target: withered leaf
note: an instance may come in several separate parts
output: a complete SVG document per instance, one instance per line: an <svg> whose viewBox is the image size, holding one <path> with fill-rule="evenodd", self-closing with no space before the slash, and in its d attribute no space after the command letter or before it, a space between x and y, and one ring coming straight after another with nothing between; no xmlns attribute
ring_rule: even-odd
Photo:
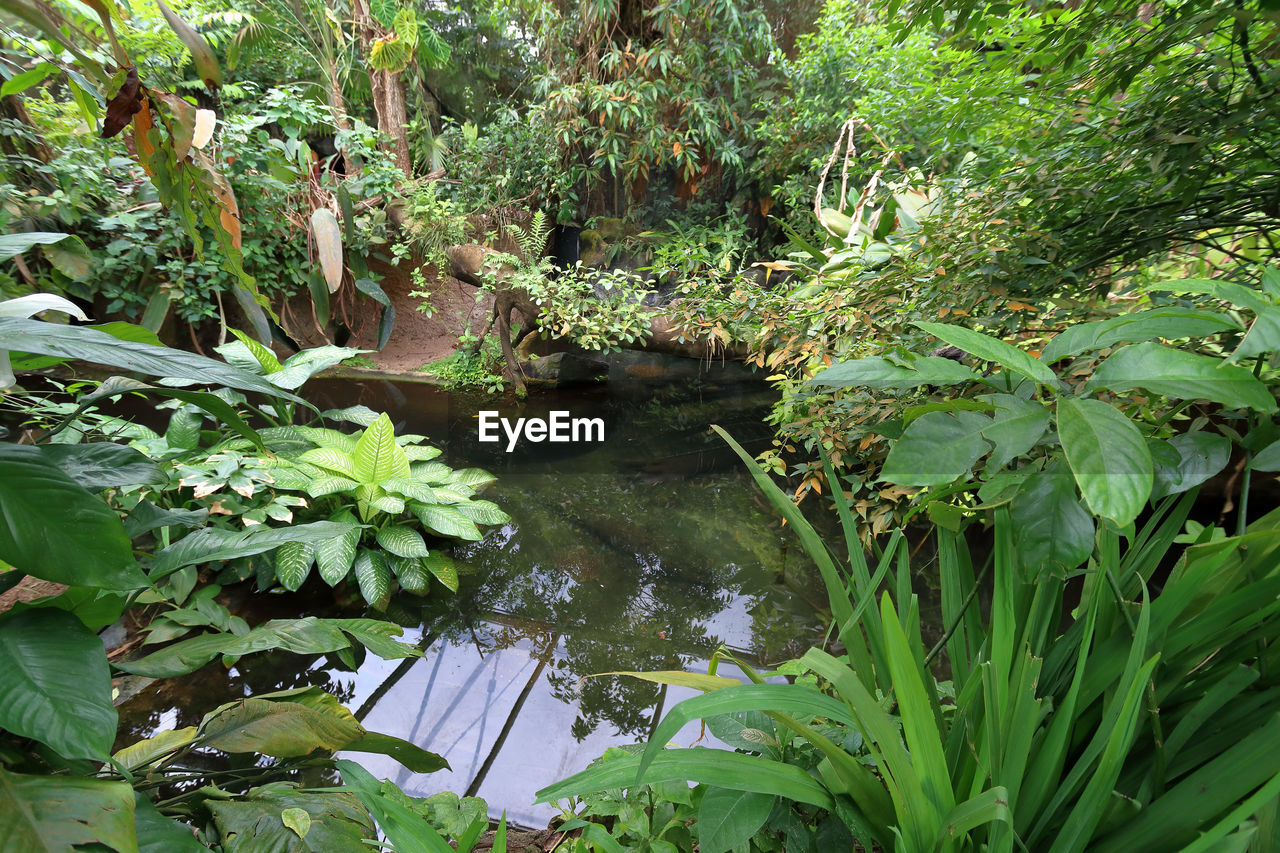
<svg viewBox="0 0 1280 853"><path fill-rule="evenodd" d="M135 67L129 66L124 82L116 94L108 103L101 133L102 138L111 138L118 134L141 108L143 98L139 79Z"/></svg>

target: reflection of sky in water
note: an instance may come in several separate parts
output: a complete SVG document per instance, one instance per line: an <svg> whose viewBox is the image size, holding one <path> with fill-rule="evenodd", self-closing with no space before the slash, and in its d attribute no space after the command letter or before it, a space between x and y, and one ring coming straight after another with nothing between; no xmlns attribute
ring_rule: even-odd
<svg viewBox="0 0 1280 853"><path fill-rule="evenodd" d="M706 669L709 656L722 643L754 660L774 663L799 655L816 639L814 608L826 599L789 531L783 531L736 457L725 456L705 424L725 421L725 411L758 424L768 400L755 391L689 388L658 406L650 396L620 401L607 395L554 403L582 415L606 414L611 428L607 443L551 464L535 455L512 461L479 459L464 439L473 429L473 412L453 400L443 417L441 394L415 387L379 396L362 387L359 402L390 413L399 431L446 436L444 461L455 467L480 464L500 477L484 495L512 514L513 522L487 531L483 541L455 548L463 583L458 596L396 597L401 620L428 626L406 629L404 641L427 645L424 659L386 662L369 654L356 674L337 668L324 659L269 654L246 657L228 672L215 664L190 677L154 684L122 708L122 729L137 735L193 723L221 702L270 690L316 683L335 694L372 730L399 736L446 757L454 770L419 776L383 755L351 755L375 773L420 796L446 790L483 796L493 811L524 825L543 825L556 809L531 805L535 791L583 768L610 746L646 740L658 704L667 709L693 692L623 677L582 678L611 670ZM310 596L253 596L242 613L251 623L287 614L344 615L321 584ZM691 724L673 742L686 747L699 739L699 727ZM719 674L739 677L736 667L722 663Z"/></svg>

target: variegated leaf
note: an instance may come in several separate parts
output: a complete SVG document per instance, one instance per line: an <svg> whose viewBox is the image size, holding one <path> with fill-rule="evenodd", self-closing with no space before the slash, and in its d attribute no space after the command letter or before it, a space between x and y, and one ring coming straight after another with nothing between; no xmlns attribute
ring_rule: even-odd
<svg viewBox="0 0 1280 853"><path fill-rule="evenodd" d="M351 479L362 480L356 473L352 457L336 449L323 447L309 450L301 455L301 460Z"/></svg>
<svg viewBox="0 0 1280 853"><path fill-rule="evenodd" d="M316 555L316 550L311 544L300 542L288 542L278 548L275 555L275 567L277 579L284 588L291 591L297 591L305 581Z"/></svg>
<svg viewBox="0 0 1280 853"><path fill-rule="evenodd" d="M401 557L409 558L426 557L429 552L421 535L416 531L406 526L398 525L392 525L381 529L376 532L376 538L379 545L387 551Z"/></svg>
<svg viewBox="0 0 1280 853"><path fill-rule="evenodd" d="M492 502L484 500L473 500L458 504L454 508L461 514L479 524L503 524L510 521L510 516Z"/></svg>
<svg viewBox="0 0 1280 853"><path fill-rule="evenodd" d="M369 604L377 609L384 609L389 599L390 593L391 572L383 556L378 552L362 549L356 556L352 567L362 595Z"/></svg>
<svg viewBox="0 0 1280 853"><path fill-rule="evenodd" d="M437 551L421 560L422 565L444 585L456 594L459 584L458 574L452 560L447 556Z"/></svg>
<svg viewBox="0 0 1280 853"><path fill-rule="evenodd" d="M483 538L474 522L462 515L453 507L424 504L414 501L409 504L410 509L427 528L440 535L474 541Z"/></svg>
<svg viewBox="0 0 1280 853"><path fill-rule="evenodd" d="M386 559L393 570L402 588L411 593L420 594L428 592L430 583L430 575L419 559L393 556Z"/></svg>

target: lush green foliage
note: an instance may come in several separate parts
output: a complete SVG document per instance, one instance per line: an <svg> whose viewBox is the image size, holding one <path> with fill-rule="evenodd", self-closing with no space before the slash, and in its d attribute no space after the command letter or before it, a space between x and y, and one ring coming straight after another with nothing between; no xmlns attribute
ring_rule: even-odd
<svg viewBox="0 0 1280 853"><path fill-rule="evenodd" d="M1267 515L1240 537L1210 538L1184 550L1157 596L1148 591L1186 519L1193 496L1167 496L1143 526L1122 533L1100 528L1090 545L1087 569L1073 578L1044 570L1014 546L1014 519L1008 506L988 510L995 547L980 570L959 534L935 527L946 634L926 653L905 537L895 532L873 565L865 559L847 503L836 494L851 556L841 567L788 497L735 445L775 507L785 516L824 575L843 658L817 648L776 673L800 676L794 685L770 683L742 663L751 685L708 674L634 673L640 677L702 689L706 695L681 702L663 719L643 755L593 768L540 792L549 801L599 789L687 779L763 797L752 813L759 828L779 797L810 822L822 812L839 816L862 845L906 850L1016 849L1165 849L1194 843L1201 850L1226 837L1243 844L1256 830L1252 814L1273 808L1278 764L1260 759L1277 735L1268 662L1257 641L1280 630L1273 608L1255 606L1276 582L1277 514ZM670 735L691 720L743 713L759 714L757 735L731 742L737 751L662 749ZM993 592L989 614L983 616L974 599L989 573ZM952 680L938 682L929 667L944 651ZM804 772L806 750L822 753L815 776ZM851 740L822 730L833 726L858 736Z"/></svg>

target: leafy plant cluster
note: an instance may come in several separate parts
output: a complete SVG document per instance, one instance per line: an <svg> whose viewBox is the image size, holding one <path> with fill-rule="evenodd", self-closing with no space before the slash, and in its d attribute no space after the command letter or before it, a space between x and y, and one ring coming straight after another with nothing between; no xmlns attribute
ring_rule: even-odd
<svg viewBox="0 0 1280 853"><path fill-rule="evenodd" d="M1081 572L1049 575L1016 542L1018 520L1007 504L985 508L967 529L989 526L995 545L985 559L970 551L963 532L935 526L945 633L932 647L925 644L907 539L898 531L866 557L847 500L835 492L850 559L841 564L792 502L739 446L732 444L823 573L841 656L818 647L772 673L758 673L739 660L748 684L710 673L653 672L628 675L704 691L669 710L642 753L605 762L538 792L547 802L615 788L633 792L688 779L706 787L702 808L713 793L737 806L731 817L698 832L733 824L733 833L699 849L721 851L749 842L764 850L780 809L802 826L820 826L828 816L842 824L863 849L1207 850L1220 843L1247 846L1274 817L1278 766L1268 749L1277 732L1267 640L1278 628L1269 590L1275 578L1276 513L1266 515L1238 536L1202 535L1188 548L1176 548L1197 488L1168 493L1140 526L1097 528ZM695 720L740 732L722 749L665 747L676 730ZM1176 559L1158 593L1151 592L1159 570ZM951 679L941 681L930 667L945 658ZM1179 468L1192 481L1203 466L1194 459ZM990 612L975 602L989 577ZM793 676L793 683L765 682L769 674Z"/></svg>
<svg viewBox="0 0 1280 853"><path fill-rule="evenodd" d="M456 573L401 516L407 504L437 536L479 537L461 506L492 521L506 518L493 504L470 499L481 472L451 472L412 436L400 446L387 418L361 409L331 413L368 424L358 436L298 423L310 407L292 392L322 367L352 353L338 348L300 353L281 364L248 336L227 348L230 361L256 364L255 371L160 346L143 330L123 324L74 328L26 318L35 310L80 311L58 296L36 295L0 305L0 331L17 370L81 359L160 378L160 385L124 377L83 385L68 404L25 396L7 399L28 421L37 444L0 444L0 494L5 510L0 530L1 583L8 590L27 576L66 585L67 589L1 613L0 785L6 790L0 847L6 850L64 849L93 843L114 850L299 849L358 852L381 831L405 849L451 849L400 793L334 753L381 752L422 773L448 767L443 759L398 738L368 731L335 698L314 687L248 697L211 710L198 725L164 732L112 752L117 716L112 700L112 671L159 679L184 675L220 658L224 664L271 649L306 655L332 655L354 669L366 650L390 660L422 655L419 649L399 642L400 626L370 618L279 618L251 626L219 600L221 585L257 575L260 587L298 588L314 557L324 578L335 584L352 572L368 598L384 604L393 570L402 587L421 590L431 572L456 589ZM153 615L144 644L163 646L128 660L110 660L96 631L144 608ZM163 435L97 410L104 400L137 392L176 403ZM301 784L319 771L347 783L338 789ZM260 431L248 425L246 411L276 424ZM264 395L271 403L250 403L248 394ZM488 822L468 830L473 841Z"/></svg>

